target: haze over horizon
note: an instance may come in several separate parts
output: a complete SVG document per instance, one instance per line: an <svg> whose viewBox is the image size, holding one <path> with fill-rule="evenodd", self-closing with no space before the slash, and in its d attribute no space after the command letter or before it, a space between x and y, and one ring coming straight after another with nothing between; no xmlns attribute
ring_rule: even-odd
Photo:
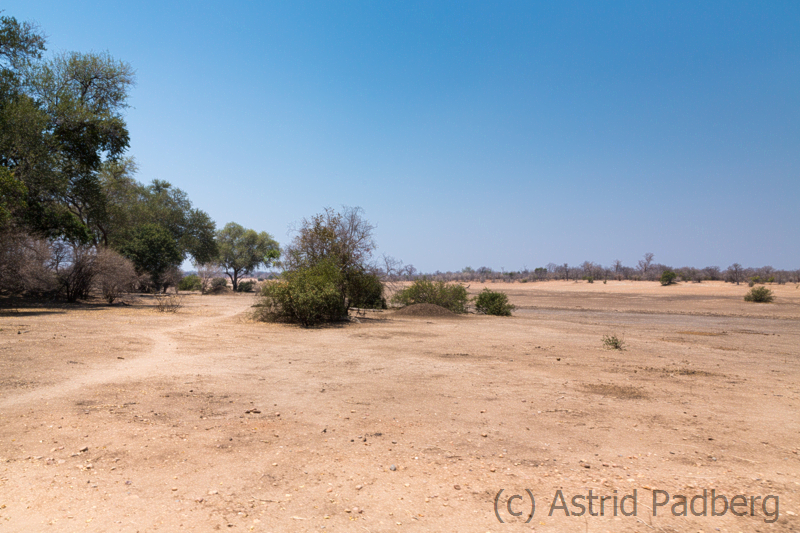
<svg viewBox="0 0 800 533"><path fill-rule="evenodd" d="M654 252L656 262L676 266L770 265L780 269L800 269L796 232L800 222L800 4L794 2L567 3L375 2L210 3L152 2L127 3L11 0L3 3L4 15L37 22L48 37L47 55L64 51L104 51L131 64L138 74L126 116L140 181L166 180L186 191L195 206L209 213L219 227L231 221L271 234L284 245L290 225L327 207L360 206L377 228L378 253L387 253L426 272L485 266L513 270L589 260L609 266L616 258L633 267L645 252Z"/></svg>

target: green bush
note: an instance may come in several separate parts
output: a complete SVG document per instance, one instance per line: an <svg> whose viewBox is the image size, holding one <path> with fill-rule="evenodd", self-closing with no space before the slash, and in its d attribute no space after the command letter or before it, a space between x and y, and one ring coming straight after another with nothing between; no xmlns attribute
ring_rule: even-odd
<svg viewBox="0 0 800 533"><path fill-rule="evenodd" d="M584 279L586 279L588 283L594 283L594 279L593 276L588 276Z"/></svg>
<svg viewBox="0 0 800 533"><path fill-rule="evenodd" d="M253 292L256 285L255 281L242 281L238 283L236 291L239 292Z"/></svg>
<svg viewBox="0 0 800 533"><path fill-rule="evenodd" d="M662 286L667 286L672 284L677 276L675 272L669 270L665 270L661 275L660 282Z"/></svg>
<svg viewBox="0 0 800 533"><path fill-rule="evenodd" d="M476 311L483 314L499 316L511 316L512 310L516 307L508 303L508 298L506 294L500 292L492 291L486 288L477 296L475 303Z"/></svg>
<svg viewBox="0 0 800 533"><path fill-rule="evenodd" d="M398 292L393 296L392 301L405 305L427 303L441 306L455 313L467 313L468 296L466 288L462 285L453 283L449 284L442 281L434 282L424 279L420 279L415 281L412 285Z"/></svg>
<svg viewBox="0 0 800 533"><path fill-rule="evenodd" d="M347 280L347 284L345 293L351 307L370 309L387 309L387 304L383 295L384 287L379 277L375 274L362 271L352 271L346 275Z"/></svg>
<svg viewBox="0 0 800 533"><path fill-rule="evenodd" d="M766 303L772 302L774 298L773 292L769 289L763 286L751 289L744 297L744 300L749 302Z"/></svg>
<svg viewBox="0 0 800 533"><path fill-rule="evenodd" d="M604 335L602 339L603 344L606 348L610 349L614 349L622 351L624 348L624 340L620 338L615 335Z"/></svg>
<svg viewBox="0 0 800 533"><path fill-rule="evenodd" d="M226 278L220 277L214 277L211 281L207 294L218 294L229 290L228 286L228 282Z"/></svg>
<svg viewBox="0 0 800 533"><path fill-rule="evenodd" d="M188 291L201 290L202 286L201 279L196 274L191 274L181 279L178 285L178 289L182 291Z"/></svg>
<svg viewBox="0 0 800 533"><path fill-rule="evenodd" d="M257 318L269 321L282 321L299 323L307 327L320 323L341 320L347 316L347 308L339 288L342 281L342 274L332 261L324 260L315 265L289 272L285 272L281 281L266 283L262 289Z"/></svg>

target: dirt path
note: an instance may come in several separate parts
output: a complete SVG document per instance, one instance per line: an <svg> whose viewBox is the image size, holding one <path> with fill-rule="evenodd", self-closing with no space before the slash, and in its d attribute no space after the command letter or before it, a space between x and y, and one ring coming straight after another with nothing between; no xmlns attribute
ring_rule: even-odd
<svg viewBox="0 0 800 533"><path fill-rule="evenodd" d="M167 376L184 374L193 370L187 367L187 363L199 363L199 361L189 361L175 357L176 353L181 349L184 335L193 331L203 330L207 334L224 331L227 321L248 311L253 303L249 300L241 299L228 302L227 307L215 309L220 313L212 316L192 315L184 316L179 323L169 322L166 327L157 329L149 333L148 337L152 345L148 352L126 360L121 357L109 364L96 365L55 384L38 388L29 392L0 398L0 410L35 402L47 401L78 392L83 389L126 380L161 379Z"/></svg>

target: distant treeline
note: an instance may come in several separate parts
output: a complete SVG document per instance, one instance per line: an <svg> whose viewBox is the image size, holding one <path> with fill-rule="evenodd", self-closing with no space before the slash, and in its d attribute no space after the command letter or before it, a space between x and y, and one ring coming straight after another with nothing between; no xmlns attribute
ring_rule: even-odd
<svg viewBox="0 0 800 533"><path fill-rule="evenodd" d="M617 259L610 267L589 261L577 265L549 263L545 266L532 269L524 268L520 270L496 270L485 266L478 268L466 267L459 271L437 271L430 273L419 272L413 265L403 265L398 261L388 258L381 273L383 278L388 281L411 281L424 278L437 281L476 282L529 282L553 280L580 280L595 281L610 280L659 281L665 271L676 272L676 280L688 282L719 281L737 283L753 281L757 283L800 283L800 270L779 270L770 266L754 267L743 267L740 263L735 263L722 270L718 265L699 268L686 266L676 267L654 262L654 254L646 253L636 266L627 266ZM278 272L257 271L252 274L255 279L266 280L281 277Z"/></svg>
<svg viewBox="0 0 800 533"><path fill-rule="evenodd" d="M472 268L468 267L456 272L449 271L445 272L421 273L408 264L401 272L389 273L388 278L394 281L418 279L424 277L437 281L484 282L530 282L552 280L585 280L589 281L612 280L658 281L665 271L676 272L678 280L699 283L705 281L724 281L738 284L742 282L793 283L800 283L800 270L779 270L770 266L748 267L735 263L725 269L715 266L700 268L684 266L678 268L654 262L653 254L649 253L635 266L624 265L618 259L610 267L588 261L577 265L549 263L545 266L532 269L524 268L516 271L496 270L489 267Z"/></svg>

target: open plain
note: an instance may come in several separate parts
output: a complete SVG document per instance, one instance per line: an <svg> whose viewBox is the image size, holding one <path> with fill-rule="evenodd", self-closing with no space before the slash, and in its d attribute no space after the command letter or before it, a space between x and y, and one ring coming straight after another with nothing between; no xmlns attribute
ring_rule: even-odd
<svg viewBox="0 0 800 533"><path fill-rule="evenodd" d="M392 311L367 312L358 322L310 329L251 321L253 295L187 296L177 313L157 313L150 295L127 296L127 305L25 304L0 316L0 532L72 531L121 532L178 531L418 531L469 532L533 531L800 532L800 290L794 285L771 286L777 297L770 305L743 302L748 286L709 282L663 287L651 282L553 282L488 285L507 294L518 308L511 318L480 316L401 316ZM746 504L712 517L711 489L718 498L746 497ZM707 494L682 516L677 496L700 497ZM603 335L617 335L625 343L622 351L603 346ZM671 498L653 514L654 492L659 502ZM532 495L537 505L529 521ZM474 295L484 286L472 283Z"/></svg>

